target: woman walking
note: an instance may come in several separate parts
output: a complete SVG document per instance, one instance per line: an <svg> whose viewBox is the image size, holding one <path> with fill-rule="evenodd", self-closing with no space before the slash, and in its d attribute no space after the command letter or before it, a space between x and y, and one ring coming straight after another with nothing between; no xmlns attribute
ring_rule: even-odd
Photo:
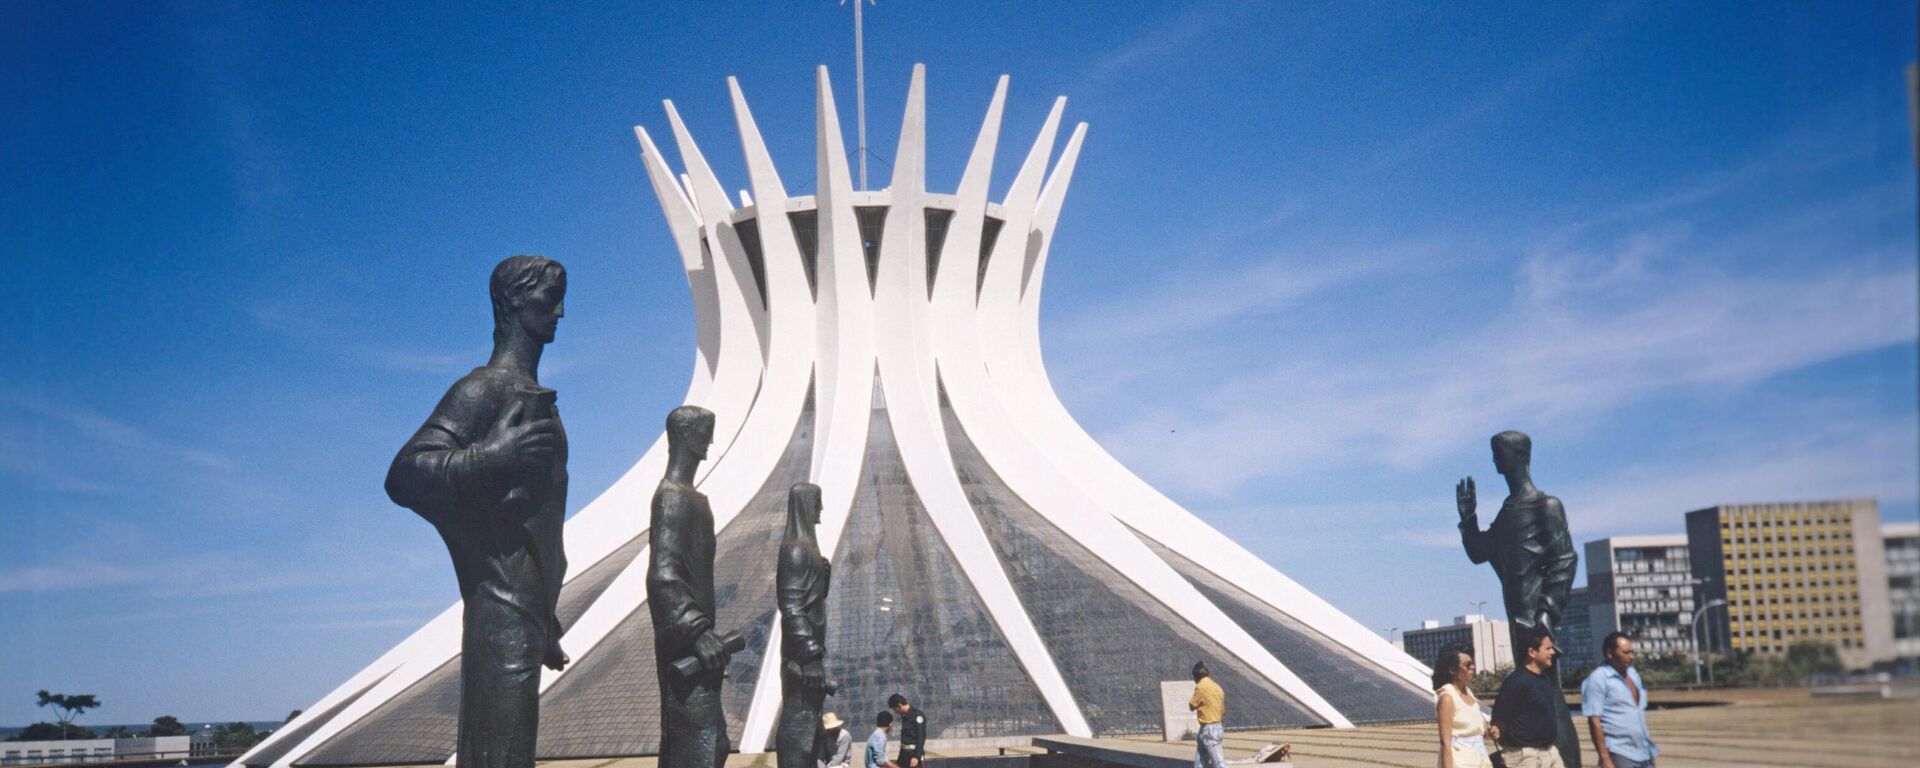
<svg viewBox="0 0 1920 768"><path fill-rule="evenodd" d="M1487 724L1470 684L1476 670L1471 652L1466 646L1454 645L1443 648L1433 664L1433 682L1436 692L1436 706L1440 746L1438 768L1490 768L1492 764L1484 739L1497 739L1499 731Z"/></svg>

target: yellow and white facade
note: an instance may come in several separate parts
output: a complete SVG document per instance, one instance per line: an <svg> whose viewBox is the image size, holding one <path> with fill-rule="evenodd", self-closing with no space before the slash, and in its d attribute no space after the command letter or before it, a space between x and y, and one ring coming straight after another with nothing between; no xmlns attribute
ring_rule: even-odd
<svg viewBox="0 0 1920 768"><path fill-rule="evenodd" d="M1892 630L1885 559L1877 503L1870 499L1724 505L1687 513L1687 537L1699 604L1717 598L1726 600L1727 606L1708 610L1701 628L1710 649L1748 650L1765 654L1783 653L1796 642L1811 641L1835 644L1849 665L1862 665L1892 656Z"/></svg>

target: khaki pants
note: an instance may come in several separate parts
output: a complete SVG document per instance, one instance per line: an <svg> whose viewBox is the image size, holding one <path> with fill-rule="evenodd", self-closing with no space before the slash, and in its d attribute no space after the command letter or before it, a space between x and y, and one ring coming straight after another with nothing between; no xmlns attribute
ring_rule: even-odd
<svg viewBox="0 0 1920 768"><path fill-rule="evenodd" d="M1557 748L1552 747L1542 748L1520 747L1518 748L1502 748L1501 753L1507 768L1566 768Z"/></svg>

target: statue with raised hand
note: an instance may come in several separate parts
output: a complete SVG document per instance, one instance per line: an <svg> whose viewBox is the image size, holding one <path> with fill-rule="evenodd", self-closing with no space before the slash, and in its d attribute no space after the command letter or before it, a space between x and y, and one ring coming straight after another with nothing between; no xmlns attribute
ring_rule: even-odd
<svg viewBox="0 0 1920 768"><path fill-rule="evenodd" d="M555 403L555 392L538 384L537 368L545 345L553 340L565 307L566 271L556 260L523 254L498 263L489 283L494 319L494 347L490 360L455 383L391 464L385 487L393 502L413 510L436 527L452 557L463 602L460 720L456 763L464 768L530 768L534 765L541 665L560 670L569 662L559 643L562 630L555 611L566 568L562 529L568 483L566 438Z"/></svg>
<svg viewBox="0 0 1920 768"><path fill-rule="evenodd" d="M827 602L831 568L821 552L815 535L822 509L821 490L816 484L801 482L790 488L786 529L779 549L776 573L776 598L781 617L781 665L782 703L776 733L777 768L815 768L815 744L821 730L821 712L825 698L836 687L825 678Z"/></svg>
<svg viewBox="0 0 1920 768"><path fill-rule="evenodd" d="M1491 439L1494 463L1510 490L1495 520L1484 531L1479 528L1476 513L1477 499L1473 478L1466 478L1456 485L1456 502L1460 519L1459 528L1467 555L1473 563L1491 563L1501 583L1513 649L1525 647L1524 637L1537 626L1553 632L1560 626L1561 613L1567 606L1578 560L1560 500L1537 489L1530 476L1531 439L1519 431L1503 431ZM1556 702L1559 751L1569 768L1579 766L1579 742L1563 699Z"/></svg>
<svg viewBox="0 0 1920 768"><path fill-rule="evenodd" d="M713 439L714 413L690 404L671 411L666 422L670 463L652 499L650 525L650 560L646 579L647 600L654 632L661 719L660 768L720 768L731 748L720 692L731 653L745 647L736 632L723 637L716 633L714 583L715 527L707 497L694 487L695 473Z"/></svg>

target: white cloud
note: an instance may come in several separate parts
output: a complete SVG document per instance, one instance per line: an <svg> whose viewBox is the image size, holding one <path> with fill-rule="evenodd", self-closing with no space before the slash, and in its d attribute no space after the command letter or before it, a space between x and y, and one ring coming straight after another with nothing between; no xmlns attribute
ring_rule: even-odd
<svg viewBox="0 0 1920 768"><path fill-rule="evenodd" d="M37 593L84 590L135 583L140 579L140 572L115 564L89 560L65 561L57 567L36 565L12 569L0 573L0 593L18 592Z"/></svg>
<svg viewBox="0 0 1920 768"><path fill-rule="evenodd" d="M81 477L56 467L34 451L0 451L0 470L33 478L45 488L58 492L94 495L113 495L126 493L127 489ZM33 445L32 438L21 436L0 436L0 440L9 445L20 446Z"/></svg>
<svg viewBox="0 0 1920 768"><path fill-rule="evenodd" d="M62 519L63 527L69 534L51 542L31 561L0 569L0 593L40 594L121 589L156 598L196 598L290 593L311 594L317 589L375 588L445 570L443 552L422 552L354 530L335 531L320 540L281 543L264 549L227 538L225 531L169 544L119 518L71 514ZM400 595L390 590L379 594L394 599Z"/></svg>
<svg viewBox="0 0 1920 768"><path fill-rule="evenodd" d="M1138 35L1132 42L1111 50L1090 62L1082 71L1074 91L1083 95L1090 95L1114 83L1131 69L1166 58L1197 43L1203 36L1228 22L1232 16L1220 7L1200 5L1192 8L1150 32Z"/></svg>
<svg viewBox="0 0 1920 768"><path fill-rule="evenodd" d="M0 403L14 406L39 417L59 422L79 437L134 451L144 458L172 460L211 470L230 471L235 467L229 458L217 452L164 439L146 430L90 408L75 406L13 392L0 391Z"/></svg>
<svg viewBox="0 0 1920 768"><path fill-rule="evenodd" d="M1817 128L1789 133L1745 163L1570 221L1553 221L1473 248L1412 236L1395 243L1318 247L1318 258L1272 257L1236 269L1188 264L1142 281L1151 288L1121 300L1067 312L1047 332L1055 380L1105 446L1166 488L1226 499L1256 481L1301 482L1335 473L1419 470L1500 429L1520 427L1569 439L1620 426L1620 417L1650 403L1740 395L1783 374L1916 340L1920 326L1914 286L1920 277L1903 236L1888 237L1886 223L1910 216L1909 190L1890 181L1808 201L1775 200L1769 191L1812 172L1859 162L1858 141L1817 141ZM1512 259L1508 291L1483 289L1486 254ZM1873 399L1856 382L1829 381L1822 391ZM1884 490L1885 477L1855 480L1857 488ZM1373 318L1403 318L1404 327L1365 324ZM1892 427L1912 433L1910 410ZM1911 462L1894 474L1913 482ZM1605 442L1633 441L1634 435L1610 435ZM1704 474L1696 488L1718 487Z"/></svg>
<svg viewBox="0 0 1920 768"><path fill-rule="evenodd" d="M1721 504L1868 497L1885 502L1911 502L1920 497L1920 477L1916 477L1914 452L1920 436L1911 419L1892 423L1862 419L1832 425L1826 433L1766 441L1756 440L1697 460L1633 466L1612 474L1602 482L1574 485L1566 497L1579 498L1585 514L1569 516L1582 538L1620 534L1678 532L1682 525L1680 513Z"/></svg>
<svg viewBox="0 0 1920 768"><path fill-rule="evenodd" d="M341 331L347 325L339 317L340 307L312 301L300 296L277 296L249 303L244 310L260 329L313 349L343 358L358 365L400 372L458 376L487 360L488 348L483 331L479 342L457 350L445 349L427 351L402 345L364 342L356 334Z"/></svg>
<svg viewBox="0 0 1920 768"><path fill-rule="evenodd" d="M1191 400L1172 408L1146 409L1100 436L1126 460L1158 465L1157 475L1211 494L1224 494L1256 477L1305 474L1377 462L1405 470L1456 450L1464 435L1488 434L1510 425L1569 430L1598 416L1649 398L1744 386L1806 366L1914 340L1914 269L1829 269L1809 275L1735 276L1677 282L1660 273L1632 279L1631 294L1593 302L1565 284L1591 285L1554 265L1553 286L1528 286L1511 308L1453 342L1383 357L1351 349L1349 358L1286 359L1263 338L1238 351L1239 361L1279 361L1192 391ZM1642 268L1608 266L1605 279ZM1527 272L1536 276L1547 269L1536 259Z"/></svg>

